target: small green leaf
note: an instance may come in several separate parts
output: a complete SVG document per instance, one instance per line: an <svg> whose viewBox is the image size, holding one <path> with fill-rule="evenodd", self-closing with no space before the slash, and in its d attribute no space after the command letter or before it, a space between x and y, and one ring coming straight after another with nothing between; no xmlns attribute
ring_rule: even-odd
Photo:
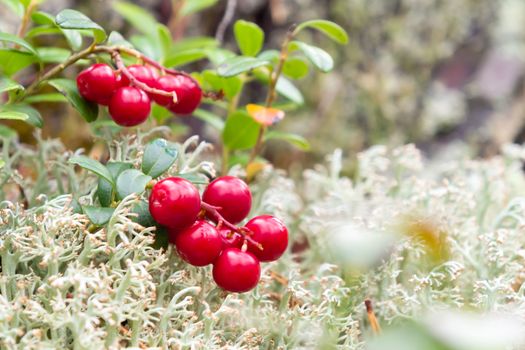
<svg viewBox="0 0 525 350"><path fill-rule="evenodd" d="M24 87L15 81L5 77L0 77L0 93L4 92L13 91L19 91L24 90Z"/></svg>
<svg viewBox="0 0 525 350"><path fill-rule="evenodd" d="M266 50L260 53L257 57L258 58L264 60L270 61L274 63L277 63L279 59L280 55L280 52L277 50L272 50Z"/></svg>
<svg viewBox="0 0 525 350"><path fill-rule="evenodd" d="M14 130L4 125L0 124L0 137L3 138L9 139L14 138L17 136L17 132Z"/></svg>
<svg viewBox="0 0 525 350"><path fill-rule="evenodd" d="M216 66L217 66L225 62L225 61L234 57L237 57L235 53L229 50L220 48L208 48L204 50L209 60Z"/></svg>
<svg viewBox="0 0 525 350"><path fill-rule="evenodd" d="M334 63L332 57L325 51L317 47L309 45L305 43L297 41L293 41L290 45L290 49L297 49L301 50L306 57L320 70L324 72L328 72L333 69Z"/></svg>
<svg viewBox="0 0 525 350"><path fill-rule="evenodd" d="M2 32L0 32L0 41L5 42L9 42L19 46L25 49L36 57L38 58L38 54L34 47L24 40L14 35L8 33Z"/></svg>
<svg viewBox="0 0 525 350"><path fill-rule="evenodd" d="M38 111L30 106L25 104L14 104L8 105L0 106L0 119L13 119L26 121L28 123L39 128L41 128L43 125L42 117Z"/></svg>
<svg viewBox="0 0 525 350"><path fill-rule="evenodd" d="M112 202L113 198L114 189L112 184L105 179L100 177L98 182L97 193L101 205L106 206L110 206ZM123 162L108 162L106 166L110 173L113 179L115 179L125 170L132 168L132 164Z"/></svg>
<svg viewBox="0 0 525 350"><path fill-rule="evenodd" d="M157 41L153 40L148 36L144 35L134 35L130 37L130 41L135 48L136 48L147 56L156 60L160 59L162 55L160 48Z"/></svg>
<svg viewBox="0 0 525 350"><path fill-rule="evenodd" d="M308 74L309 68L308 64L303 58L295 57L289 57L285 62L283 66L283 74L290 78L295 79L299 79L304 77Z"/></svg>
<svg viewBox="0 0 525 350"><path fill-rule="evenodd" d="M173 39L169 30L165 25L161 24L157 24L157 37L159 41L159 45L161 49L162 53L162 57L166 57L171 50Z"/></svg>
<svg viewBox="0 0 525 350"><path fill-rule="evenodd" d="M38 61L37 57L31 53L27 52L9 49L0 49L0 73L10 77L21 70Z"/></svg>
<svg viewBox="0 0 525 350"><path fill-rule="evenodd" d="M113 9L117 12L142 33L150 35L156 35L157 23L156 19L147 11L141 7L127 2L122 2L121 1L113 3Z"/></svg>
<svg viewBox="0 0 525 350"><path fill-rule="evenodd" d="M31 103L53 102L67 102L67 100L65 96L59 93L45 93L47 94L32 95L24 98L24 102Z"/></svg>
<svg viewBox="0 0 525 350"><path fill-rule="evenodd" d="M114 31L112 31L109 36L108 39L108 44L114 45L117 46L121 46L129 48L133 48L133 45L122 36L123 35L118 32Z"/></svg>
<svg viewBox="0 0 525 350"><path fill-rule="evenodd" d="M240 91L242 87L243 83L241 79L237 76L226 78L220 76L214 71L210 70L206 70L201 74L206 83L208 83L213 90L218 91L223 90L223 91L228 99L233 99Z"/></svg>
<svg viewBox="0 0 525 350"><path fill-rule="evenodd" d="M98 113L98 108L97 104L88 101L82 98L79 93L76 84L73 80L63 79L54 79L47 82L55 88L68 99L68 100L73 106L87 122L92 122L97 119Z"/></svg>
<svg viewBox="0 0 525 350"><path fill-rule="evenodd" d="M221 117L214 114L208 111L202 109L198 109L193 112L193 116L194 116L210 125L219 131L222 131L224 127L224 122Z"/></svg>
<svg viewBox="0 0 525 350"><path fill-rule="evenodd" d="M275 131L268 131L265 136L265 140L277 139L286 141L304 151L308 151L310 149L310 145L308 141L303 137L299 135L285 132Z"/></svg>
<svg viewBox="0 0 525 350"><path fill-rule="evenodd" d="M217 0L192 0L190 1L185 1L184 4L180 10L180 15L184 17L197 12L201 11L214 5L219 1Z"/></svg>
<svg viewBox="0 0 525 350"><path fill-rule="evenodd" d="M55 19L55 23L61 28L66 29L74 29L91 30L95 38L95 41L99 43L104 41L107 37L107 36L103 28L82 13L71 9L66 9L57 14Z"/></svg>
<svg viewBox="0 0 525 350"><path fill-rule="evenodd" d="M348 44L348 35L342 27L337 24L330 21L324 20L311 20L302 23L298 25L295 31L297 33L306 28L312 28L317 30L323 33L331 39L340 44Z"/></svg>
<svg viewBox="0 0 525 350"><path fill-rule="evenodd" d="M177 158L178 152L176 145L161 138L154 140L147 145L144 152L142 163L142 171L147 174L155 178L161 175L170 168Z"/></svg>
<svg viewBox="0 0 525 350"><path fill-rule="evenodd" d="M183 65L200 60L207 57L206 53L200 49L193 49L191 50L181 51L172 53L167 56L164 61L164 65L167 67L175 67Z"/></svg>
<svg viewBox="0 0 525 350"><path fill-rule="evenodd" d="M272 64L268 61L257 58L241 56L239 56L228 59L224 62L218 67L217 72L219 76L226 77L232 77L259 67L266 66Z"/></svg>
<svg viewBox="0 0 525 350"><path fill-rule="evenodd" d="M144 227L151 227L156 225L155 221L151 215L149 210L149 206L148 202L142 200L136 204L132 207L131 212L137 214L137 216L132 218L133 221L143 226Z"/></svg>
<svg viewBox="0 0 525 350"><path fill-rule="evenodd" d="M76 51L80 49L82 46L82 37L81 33L77 30L67 29L59 28L66 39L71 49Z"/></svg>
<svg viewBox="0 0 525 350"><path fill-rule="evenodd" d="M246 56L256 56L262 48L264 41L264 32L257 24L250 22L242 20L237 20L234 25L234 33L237 43L242 54Z"/></svg>
<svg viewBox="0 0 525 350"><path fill-rule="evenodd" d="M295 85L289 80L282 76L278 80L276 86L276 91L283 96L296 103L300 105L304 103L304 99L301 93Z"/></svg>
<svg viewBox="0 0 525 350"><path fill-rule="evenodd" d="M31 14L31 18L34 23L42 25L55 25L55 22L53 16L45 12L41 11L36 11Z"/></svg>
<svg viewBox="0 0 525 350"><path fill-rule="evenodd" d="M71 53L69 50L63 48L55 47L43 47L37 49L39 55L42 61L46 63L60 63L68 59Z"/></svg>
<svg viewBox="0 0 525 350"><path fill-rule="evenodd" d="M25 121L28 119L28 115L24 113L13 111L0 111L0 119L7 120L18 120Z"/></svg>
<svg viewBox="0 0 525 350"><path fill-rule="evenodd" d="M215 48L219 45L218 41L214 38L208 37L192 37L188 38L185 38L172 43L171 53L175 53L180 52L188 50L199 49L211 48Z"/></svg>
<svg viewBox="0 0 525 350"><path fill-rule="evenodd" d="M90 206L82 206L83 213L87 216L92 223L97 226L102 226L106 224L111 218L113 214L115 209L113 208Z"/></svg>
<svg viewBox="0 0 525 350"><path fill-rule="evenodd" d="M106 180L114 186L115 183L111 174L109 170L102 164L98 161L82 155L74 156L69 159L69 163L78 165L83 168L94 173L100 177L104 178Z"/></svg>
<svg viewBox="0 0 525 350"><path fill-rule="evenodd" d="M146 175L140 171L135 169L129 169L123 171L119 176L116 181L116 189L118 198L122 199L133 193L139 194L143 192L148 182L151 181L152 177L148 175Z"/></svg>
<svg viewBox="0 0 525 350"><path fill-rule="evenodd" d="M193 183L194 184L207 184L209 183L209 179L204 175L190 173L188 174L177 174L177 177L180 177L185 179Z"/></svg>
<svg viewBox="0 0 525 350"><path fill-rule="evenodd" d="M260 128L260 124L256 122L253 118L246 113L241 111L236 111L227 118L223 131L222 138L225 146L232 150L241 149L248 149L253 147L256 143Z"/></svg>

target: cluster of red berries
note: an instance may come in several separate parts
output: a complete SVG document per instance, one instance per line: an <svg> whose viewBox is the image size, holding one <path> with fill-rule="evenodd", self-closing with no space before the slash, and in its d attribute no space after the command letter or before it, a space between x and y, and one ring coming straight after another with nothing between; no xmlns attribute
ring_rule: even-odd
<svg viewBox="0 0 525 350"><path fill-rule="evenodd" d="M232 292L245 292L255 288L260 278L260 262L276 261L286 250L288 243L288 232L286 226L278 219L269 215L256 216L250 220L241 228L234 226L246 218L251 208L252 197L248 186L241 179L231 176L223 176L212 181L205 190L201 200L198 189L190 182L183 178L171 177L160 181L154 185L149 200L149 209L152 216L159 224L168 228L169 241L174 244L182 259L194 266L205 266L213 263L213 278L219 287Z"/></svg>
<svg viewBox="0 0 525 350"><path fill-rule="evenodd" d="M202 96L202 91L199 85L191 78L183 74L177 75L168 74L162 75L152 66L136 64L126 68L134 79L150 88L168 92L175 92L177 96L176 104L171 96L154 93L150 91L146 92L134 85L126 75L121 72L117 73L107 64L99 63L91 66L80 73L77 78L77 87L82 97L89 101L108 106L111 117L118 124L124 126L133 126L143 123L149 115L151 108L151 100L175 113L184 115L192 113L200 103Z"/></svg>

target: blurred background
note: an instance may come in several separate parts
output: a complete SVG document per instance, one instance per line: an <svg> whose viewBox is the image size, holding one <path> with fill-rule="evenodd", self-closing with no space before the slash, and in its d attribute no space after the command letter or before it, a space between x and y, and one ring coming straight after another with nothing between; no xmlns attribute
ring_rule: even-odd
<svg viewBox="0 0 525 350"><path fill-rule="evenodd" d="M129 1L146 9L169 28L174 40L190 36L214 36L228 6L233 10L233 17L224 31L223 46L236 51L231 24L238 18L256 22L266 33L265 48L278 48L289 25L310 19L322 18L337 22L349 32L350 44L340 47L320 35L310 32L315 43L332 54L336 62L334 71L327 74L313 73L296 83L305 97L305 104L294 109L277 128L293 131L306 137L312 145L310 152L304 153L286 144L272 143L265 149L265 155L279 167L289 168L296 164L303 168L318 162L335 148L342 148L347 158L345 169L351 171L355 153L373 144L397 145L414 142L429 157L447 155L465 147L474 155L486 156L496 153L501 145L508 142L522 142L525 136L525 93L524 84L525 52L525 0L236 0L209 1L210 6L203 11L184 17L178 13L183 0L136 0ZM69 148L90 147L92 139L89 127L66 103L39 106L45 119L44 136L60 137ZM108 30L116 30L129 37L136 33L135 29L113 10L111 1L48 0L40 8L54 14L67 7L81 10ZM197 132L211 138L197 118L169 118L181 138ZM245 94L245 102L257 100L265 87L250 83ZM13 16L2 15L0 30L15 32L18 25ZM25 141L31 142L33 132L28 126L16 124ZM210 64L204 60L180 68L189 71L205 69ZM29 72L20 80L30 82L33 78ZM7 13L6 8L0 6L0 13Z"/></svg>

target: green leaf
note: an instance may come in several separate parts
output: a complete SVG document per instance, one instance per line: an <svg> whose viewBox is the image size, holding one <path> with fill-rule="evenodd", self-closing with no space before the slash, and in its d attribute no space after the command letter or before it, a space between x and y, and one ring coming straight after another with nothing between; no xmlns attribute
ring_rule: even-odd
<svg viewBox="0 0 525 350"><path fill-rule="evenodd" d="M55 22L53 16L45 12L41 11L36 11L31 14L31 18L34 23L42 25L50 25L54 26Z"/></svg>
<svg viewBox="0 0 525 350"><path fill-rule="evenodd" d="M310 145L308 141L303 137L299 135L291 133L276 131L268 131L265 136L265 141L273 139L283 140L295 146L304 151L308 151L310 149Z"/></svg>
<svg viewBox="0 0 525 350"><path fill-rule="evenodd" d="M185 179L193 183L194 184L208 184L209 182L208 178L204 175L190 173L188 174L177 174L177 177L180 177Z"/></svg>
<svg viewBox="0 0 525 350"><path fill-rule="evenodd" d="M98 182L97 193L100 203L104 206L110 206L112 202L113 198L114 189L112 184L104 178L100 177ZM110 173L113 179L115 179L125 170L132 168L132 164L123 162L108 162L106 166Z"/></svg>
<svg viewBox="0 0 525 350"><path fill-rule="evenodd" d="M38 61L38 59L33 54L26 52L16 50L6 49L0 49L0 73L10 77L21 70Z"/></svg>
<svg viewBox="0 0 525 350"><path fill-rule="evenodd" d="M24 87L15 81L10 79L6 77L0 77L0 93L4 92L13 91L19 91L24 90Z"/></svg>
<svg viewBox="0 0 525 350"><path fill-rule="evenodd" d="M304 103L304 99L301 93L293 83L289 80L282 76L278 80L275 88L278 93L292 101L300 105Z"/></svg>
<svg viewBox="0 0 525 350"><path fill-rule="evenodd" d="M159 60L162 55L162 53L158 44L159 43L152 39L148 36L142 35L134 35L130 37L130 41L135 48L142 52L147 56L156 60Z"/></svg>
<svg viewBox="0 0 525 350"><path fill-rule="evenodd" d="M53 102L67 102L67 100L64 95L63 95L59 93L45 93L47 94L32 95L24 98L24 102L31 103Z"/></svg>
<svg viewBox="0 0 525 350"><path fill-rule="evenodd" d="M209 60L216 66L221 64L225 62L225 61L234 57L236 57L235 53L229 50L220 48L209 48L204 50Z"/></svg>
<svg viewBox="0 0 525 350"><path fill-rule="evenodd" d="M308 64L303 58L295 57L289 57L285 62L283 66L283 74L290 78L295 79L299 79L304 77L308 74L309 68Z"/></svg>
<svg viewBox="0 0 525 350"><path fill-rule="evenodd" d="M94 225L101 226L105 225L111 218L113 214L115 209L113 208L90 206L82 206L83 213L85 214Z"/></svg>
<svg viewBox="0 0 525 350"><path fill-rule="evenodd" d="M180 15L184 17L197 12L201 11L214 5L219 1L217 0L192 0L190 1L184 1L184 4L180 10Z"/></svg>
<svg viewBox="0 0 525 350"><path fill-rule="evenodd" d="M0 32L0 41L5 42L9 42L19 46L25 49L36 57L38 58L38 54L34 47L24 40L14 35L7 33L4 32Z"/></svg>
<svg viewBox="0 0 525 350"><path fill-rule="evenodd" d="M241 79L236 76L228 78L220 77L215 71L209 70L205 70L202 74L203 79L210 85L213 90L218 91L223 90L225 94L228 99L233 99L241 90L243 83Z"/></svg>
<svg viewBox="0 0 525 350"><path fill-rule="evenodd" d="M275 63L278 62L280 56L280 52L277 50L272 50L266 50L260 53L257 57L260 59L267 60Z"/></svg>
<svg viewBox="0 0 525 350"><path fill-rule="evenodd" d="M213 48L217 47L219 45L218 41L214 38L208 37L192 37L179 40L173 43L172 44L171 53L175 53L183 51L196 49Z"/></svg>
<svg viewBox="0 0 525 350"><path fill-rule="evenodd" d="M0 169L2 169L5 165L5 161L0 159Z"/></svg>
<svg viewBox="0 0 525 350"><path fill-rule="evenodd" d="M25 121L28 119L28 115L27 115L24 113L13 111L0 111L0 119L9 120L18 120Z"/></svg>
<svg viewBox="0 0 525 350"><path fill-rule="evenodd" d="M98 108L97 104L88 101L82 98L79 93L76 84L73 80L63 79L54 79L47 82L55 88L68 99L68 100L73 106L87 122L92 122L97 119L98 113Z"/></svg>
<svg viewBox="0 0 525 350"><path fill-rule="evenodd" d="M241 149L248 149L253 147L256 143L260 128L260 124L256 122L253 118L246 113L241 111L237 111L227 117L222 136L223 142L225 146L232 150Z"/></svg>
<svg viewBox="0 0 525 350"><path fill-rule="evenodd" d="M82 155L74 156L69 159L69 163L78 165L83 168L96 174L100 177L104 178L106 180L114 186L115 183L111 174L109 170L102 164L98 161Z"/></svg>
<svg viewBox="0 0 525 350"><path fill-rule="evenodd" d="M118 198L122 199L133 193L139 194L143 192L148 182L151 181L152 177L148 175L146 175L140 171L135 169L129 169L123 171L119 176L116 181L116 189Z"/></svg>
<svg viewBox="0 0 525 350"><path fill-rule="evenodd" d="M145 148L142 163L142 171L146 174L154 178L155 178L161 175L170 168L177 158L178 152L176 145L161 138L159 138L150 142Z"/></svg>
<svg viewBox="0 0 525 350"><path fill-rule="evenodd" d="M82 36L80 32L76 30L72 30L60 28L60 29L62 33L66 39L71 49L77 51L82 47Z"/></svg>
<svg viewBox="0 0 525 350"><path fill-rule="evenodd" d="M293 41L290 45L290 49L297 49L301 50L306 57L320 70L324 72L328 72L333 69L334 63L332 57L325 51L317 47L309 45L305 43L297 41Z"/></svg>
<svg viewBox="0 0 525 350"><path fill-rule="evenodd" d="M8 105L0 106L0 119L13 119L26 121L28 123L39 128L43 127L43 122L40 113L35 109L28 105L24 104L14 104Z"/></svg>
<svg viewBox="0 0 525 350"><path fill-rule="evenodd" d="M175 67L187 64L207 57L206 53L200 49L191 49L193 50L188 50L169 54L164 60L164 66L169 67Z"/></svg>
<svg viewBox="0 0 525 350"><path fill-rule="evenodd" d="M242 20L237 20L234 25L234 33L237 43L242 54L246 56L256 56L262 48L264 41L264 32L257 24L250 22Z"/></svg>
<svg viewBox="0 0 525 350"><path fill-rule="evenodd" d="M214 114L208 111L202 109L198 109L193 112L193 116L194 116L201 120L210 125L219 131L222 131L224 127L224 122L221 117Z"/></svg>
<svg viewBox="0 0 525 350"><path fill-rule="evenodd" d="M151 227L156 225L155 221L151 215L149 209L149 203L143 200L142 200L136 204L132 207L131 212L137 214L137 216L132 218L133 221L143 226L144 227Z"/></svg>
<svg viewBox="0 0 525 350"><path fill-rule="evenodd" d="M127 2L119 2L121 1L113 3L113 9L117 12L142 33L152 35L156 35L157 26L157 22L155 18L147 11L141 7Z"/></svg>
<svg viewBox="0 0 525 350"><path fill-rule="evenodd" d="M114 31L112 31L109 36L108 39L108 44L114 45L117 46L121 46L129 48L133 48L133 45L122 36L123 35L118 32Z"/></svg>
<svg viewBox="0 0 525 350"><path fill-rule="evenodd" d="M71 53L69 50L63 48L55 47L43 47L37 49L39 55L42 61L46 63L60 63L68 59Z"/></svg>
<svg viewBox="0 0 525 350"><path fill-rule="evenodd" d="M227 60L220 65L217 70L219 76L226 77L232 77L256 68L272 64L268 61L257 58L241 56L237 56Z"/></svg>
<svg viewBox="0 0 525 350"><path fill-rule="evenodd" d="M171 50L173 39L169 30L165 25L161 24L157 24L157 36L162 53L162 57L166 57Z"/></svg>
<svg viewBox="0 0 525 350"><path fill-rule="evenodd" d="M324 20L311 20L302 23L298 25L295 31L297 33L306 28L312 28L317 30L323 33L331 39L340 44L348 44L348 35L342 27L337 24L330 21Z"/></svg>
<svg viewBox="0 0 525 350"><path fill-rule="evenodd" d="M80 12L70 9L66 9L57 14L55 19L55 23L61 28L66 29L74 29L91 30L97 43L103 42L107 37L106 33L102 27Z"/></svg>

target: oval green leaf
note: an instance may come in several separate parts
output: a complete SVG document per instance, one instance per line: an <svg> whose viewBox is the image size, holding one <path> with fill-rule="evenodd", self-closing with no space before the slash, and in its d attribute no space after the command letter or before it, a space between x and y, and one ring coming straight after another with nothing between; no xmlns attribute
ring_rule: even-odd
<svg viewBox="0 0 525 350"><path fill-rule="evenodd" d="M296 27L295 34L306 28L312 28L317 30L321 32L327 36L331 39L340 44L347 44L349 39L347 33L342 27L337 24L330 21L324 20L312 20L301 23Z"/></svg>
<svg viewBox="0 0 525 350"><path fill-rule="evenodd" d="M90 206L82 206L83 212L94 225L98 226L102 226L106 224L111 218L113 214L115 209L113 208Z"/></svg>
<svg viewBox="0 0 525 350"><path fill-rule="evenodd" d="M96 42L103 42L107 37L106 33L102 27L93 21L82 13L71 9L66 9L57 14L55 19L55 23L61 28L66 29L76 29L91 30L93 33Z"/></svg>
<svg viewBox="0 0 525 350"><path fill-rule="evenodd" d="M9 105L0 106L0 110L1 114L0 119L11 119L22 120L30 124L39 128L43 127L43 121L41 116L39 112L35 109L28 105L24 104L15 104Z"/></svg>
<svg viewBox="0 0 525 350"><path fill-rule="evenodd" d="M238 56L228 59L218 66L217 72L219 76L226 77L230 77L235 76L240 74L262 66L266 66L272 64L268 61L257 58L241 56Z"/></svg>
<svg viewBox="0 0 525 350"><path fill-rule="evenodd" d="M301 93L295 85L289 80L282 76L278 80L275 88L278 93L283 96L295 103L301 105L304 103L304 99Z"/></svg>
<svg viewBox="0 0 525 350"><path fill-rule="evenodd" d="M80 114L87 122L92 122L96 120L98 116L98 105L94 103L88 101L81 97L78 91L76 84L73 80L63 79L54 79L47 82L55 88L62 94L67 98L67 99Z"/></svg>
<svg viewBox="0 0 525 350"><path fill-rule="evenodd" d="M328 72L333 69L334 63L332 57L325 51L317 47L309 45L303 42L295 41L290 44L290 49L298 49L302 51L306 58L307 58L320 70L324 72Z"/></svg>
<svg viewBox="0 0 525 350"><path fill-rule="evenodd" d="M151 181L152 177L148 175L146 175L140 171L135 169L129 169L123 171L116 180L116 184L117 198L122 199L133 193L139 194L143 192L148 182Z"/></svg>
<svg viewBox="0 0 525 350"><path fill-rule="evenodd" d="M232 114L228 117L222 134L222 138L225 146L232 150L241 149L248 149L255 146L260 128L260 124L255 121L254 119L245 112L237 111Z"/></svg>
<svg viewBox="0 0 525 350"><path fill-rule="evenodd" d="M257 24L250 22L242 20L237 20L234 25L234 33L236 40L238 46L242 54L246 56L256 56L262 48L264 41L264 32Z"/></svg>
<svg viewBox="0 0 525 350"><path fill-rule="evenodd" d="M310 149L310 145L308 141L303 137L299 135L285 132L275 131L269 131L265 136L265 140L277 139L278 140L283 140L291 144L304 151L308 151Z"/></svg>
<svg viewBox="0 0 525 350"><path fill-rule="evenodd" d="M71 164L75 164L85 169L94 173L98 176L103 178L114 186L115 183L111 174L109 170L102 164L98 161L82 155L77 155L79 156L74 156L70 158L68 162Z"/></svg>
<svg viewBox="0 0 525 350"><path fill-rule="evenodd" d="M114 190L113 186L110 182L105 179L101 177L98 182L97 193L101 205L106 206L110 206L112 202ZM106 166L110 173L113 179L115 179L125 170L132 168L132 164L123 162L108 162Z"/></svg>
<svg viewBox="0 0 525 350"><path fill-rule="evenodd" d="M283 66L283 74L292 79L299 79L305 77L309 71L309 67L307 63L304 58L296 57L289 57L285 62Z"/></svg>
<svg viewBox="0 0 525 350"><path fill-rule="evenodd" d="M144 152L142 163L142 171L146 174L154 178L155 178L161 175L170 168L177 158L178 154L178 150L175 144L167 141L164 139L160 138L154 140L147 145Z"/></svg>
<svg viewBox="0 0 525 350"><path fill-rule="evenodd" d="M38 58L38 54L34 47L31 45L26 41L14 35L8 33L2 32L0 32L0 41L5 42L10 42L23 48L33 55Z"/></svg>

